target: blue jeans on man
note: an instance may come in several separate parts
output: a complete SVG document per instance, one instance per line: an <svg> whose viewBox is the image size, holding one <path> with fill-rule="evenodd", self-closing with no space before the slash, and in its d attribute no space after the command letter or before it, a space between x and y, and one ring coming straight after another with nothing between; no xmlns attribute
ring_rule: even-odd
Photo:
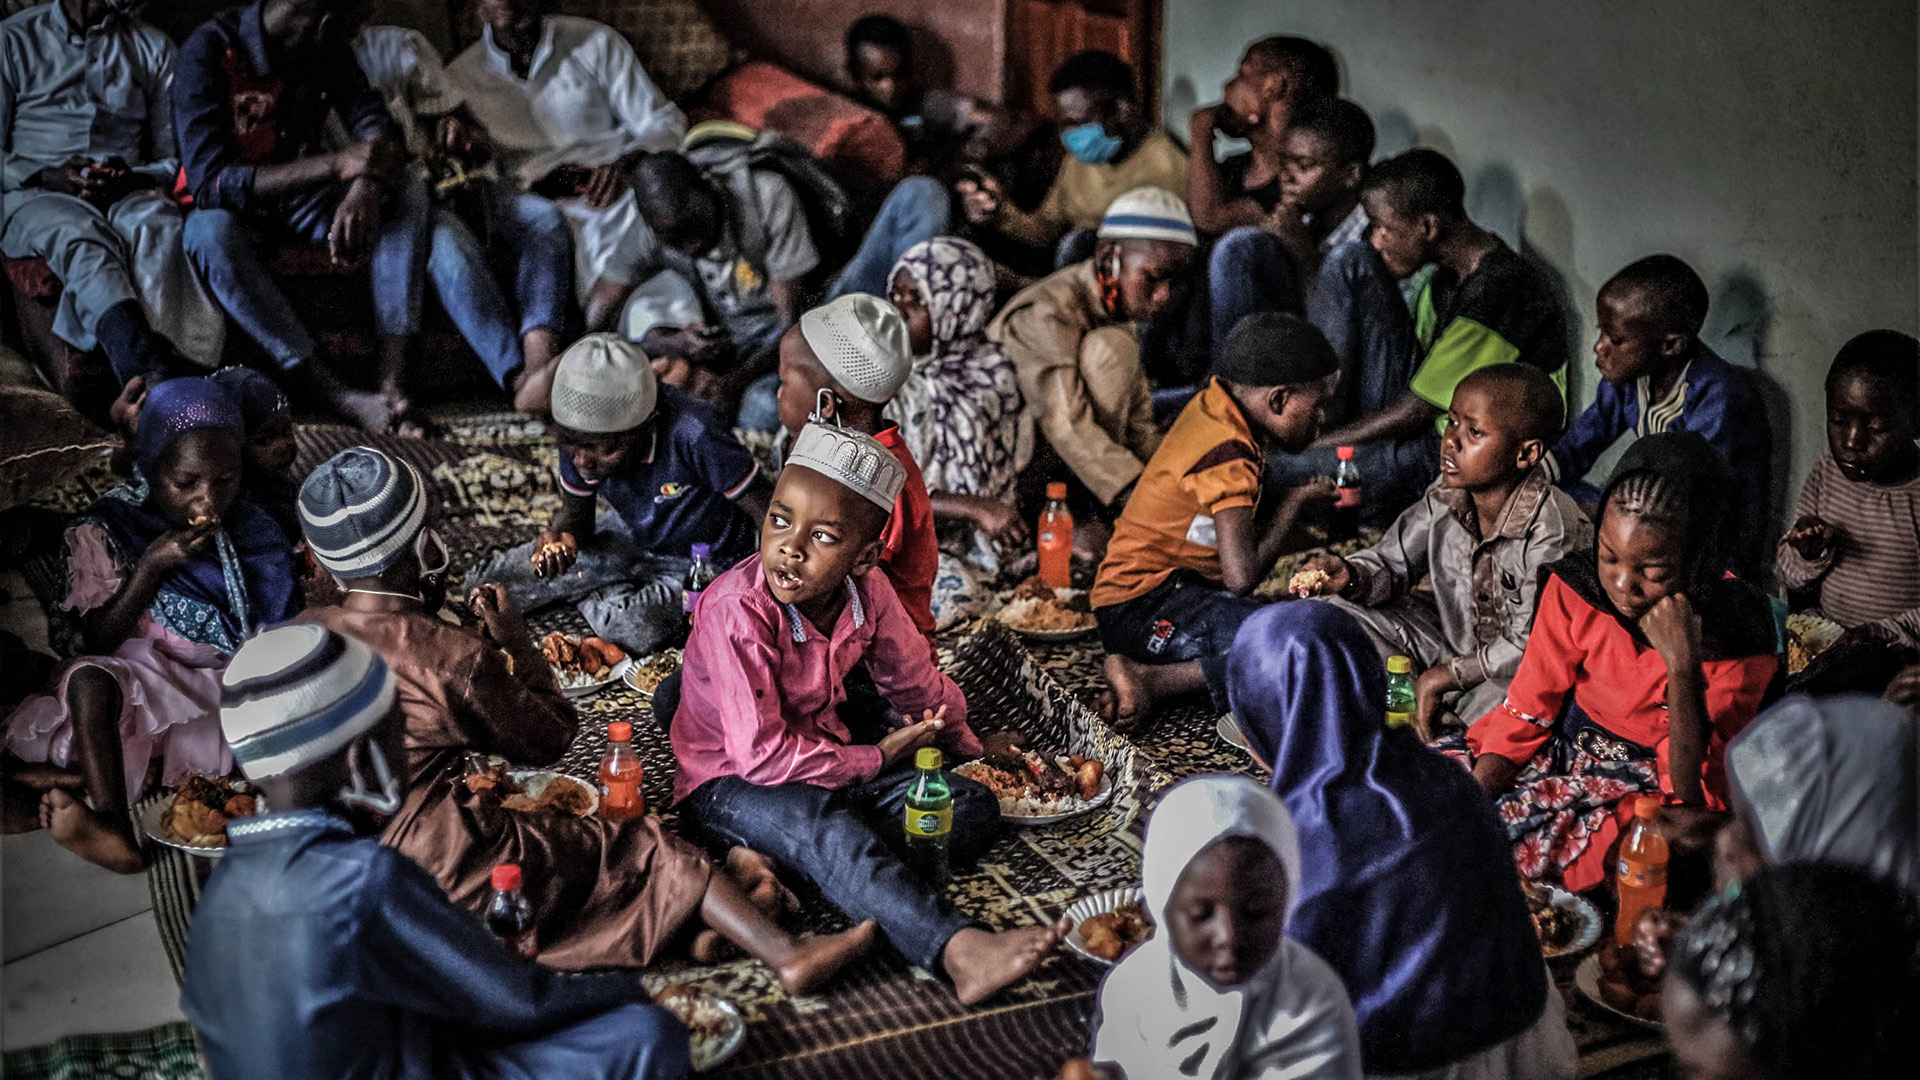
<svg viewBox="0 0 1920 1080"><path fill-rule="evenodd" d="M573 272L573 242L565 216L552 201L497 181L479 179L467 184L490 242L511 256L513 290L511 303L502 292L482 245L466 222L445 206L434 207L427 268L445 311L497 383L506 389L524 365L522 341L526 334L542 329L564 337Z"/></svg>

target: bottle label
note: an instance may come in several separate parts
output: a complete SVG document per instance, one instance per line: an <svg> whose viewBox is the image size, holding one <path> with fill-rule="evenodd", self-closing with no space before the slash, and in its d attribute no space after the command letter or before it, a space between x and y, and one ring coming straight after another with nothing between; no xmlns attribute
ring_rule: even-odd
<svg viewBox="0 0 1920 1080"><path fill-rule="evenodd" d="M501 939L511 954L520 959L531 960L536 958L539 950L537 929L531 928L523 932L506 936Z"/></svg>
<svg viewBox="0 0 1920 1080"><path fill-rule="evenodd" d="M952 808L948 807L936 810L912 807L911 805L906 808L905 830L909 836L932 838L945 837L951 831Z"/></svg>
<svg viewBox="0 0 1920 1080"><path fill-rule="evenodd" d="M683 613L690 615L693 613L695 606L700 595L700 590L691 590L683 589Z"/></svg>
<svg viewBox="0 0 1920 1080"><path fill-rule="evenodd" d="M1358 485L1341 487L1337 489L1337 499L1334 506L1341 509L1356 509L1360 507L1362 498L1362 488Z"/></svg>
<svg viewBox="0 0 1920 1080"><path fill-rule="evenodd" d="M1639 863L1623 856L1618 859L1616 872L1619 888L1644 889L1665 888L1668 868L1663 864Z"/></svg>
<svg viewBox="0 0 1920 1080"><path fill-rule="evenodd" d="M1387 711L1386 716L1386 725L1390 727L1411 726L1413 722L1413 713L1405 712Z"/></svg>
<svg viewBox="0 0 1920 1080"><path fill-rule="evenodd" d="M1055 533L1051 530L1043 530L1039 532L1039 544L1046 545L1054 543L1055 539Z"/></svg>

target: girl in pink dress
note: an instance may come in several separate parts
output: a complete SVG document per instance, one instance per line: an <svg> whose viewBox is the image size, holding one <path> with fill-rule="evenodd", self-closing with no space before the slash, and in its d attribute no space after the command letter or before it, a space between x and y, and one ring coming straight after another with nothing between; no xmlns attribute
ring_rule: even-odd
<svg viewBox="0 0 1920 1080"><path fill-rule="evenodd" d="M79 617L88 651L62 670L50 692L25 700L6 722L5 749L16 759L72 771L26 770L21 776L45 790L39 816L58 842L90 861L124 873L144 866L128 811L158 771L160 783L175 787L191 775L224 776L233 764L219 727L220 675L233 651L256 631L297 614L301 604L288 537L259 506L239 497L244 429L240 407L220 385L205 378L180 378L155 386L143 405L134 444L135 480L99 499L67 532L68 607Z"/></svg>

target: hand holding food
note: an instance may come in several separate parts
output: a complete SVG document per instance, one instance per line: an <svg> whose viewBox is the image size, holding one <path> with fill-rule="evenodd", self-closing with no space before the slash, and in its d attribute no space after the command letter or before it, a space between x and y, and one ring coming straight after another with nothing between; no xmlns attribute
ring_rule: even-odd
<svg viewBox="0 0 1920 1080"><path fill-rule="evenodd" d="M1308 560L1289 580L1288 591L1296 597L1335 596L1343 594L1351 583L1351 571L1344 559L1336 555L1325 555Z"/></svg>
<svg viewBox="0 0 1920 1080"><path fill-rule="evenodd" d="M552 530L543 530L540 534L530 561L538 577L545 578L556 577L571 567L577 558L577 544L571 532L556 532Z"/></svg>

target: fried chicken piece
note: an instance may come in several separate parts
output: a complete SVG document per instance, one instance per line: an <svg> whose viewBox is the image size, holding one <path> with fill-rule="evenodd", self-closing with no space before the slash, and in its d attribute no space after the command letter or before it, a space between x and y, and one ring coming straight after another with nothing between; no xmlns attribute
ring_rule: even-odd
<svg viewBox="0 0 1920 1080"><path fill-rule="evenodd" d="M225 816L229 819L251 816L256 812L256 801L254 796L249 794L238 794L227 800L222 810Z"/></svg>
<svg viewBox="0 0 1920 1080"><path fill-rule="evenodd" d="M581 662L579 647L563 633L555 630L541 639L540 646L543 655L551 665L566 670L577 670Z"/></svg>
<svg viewBox="0 0 1920 1080"><path fill-rule="evenodd" d="M177 837L188 843L198 843L197 837L212 835L223 835L227 825L227 818L221 811L198 800L176 798L168 827Z"/></svg>

